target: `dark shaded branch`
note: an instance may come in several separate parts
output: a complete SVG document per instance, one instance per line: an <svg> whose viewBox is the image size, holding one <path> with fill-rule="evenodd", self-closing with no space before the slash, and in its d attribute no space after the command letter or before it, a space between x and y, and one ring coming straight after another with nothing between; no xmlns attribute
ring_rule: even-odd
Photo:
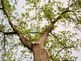
<svg viewBox="0 0 81 61"><path fill-rule="evenodd" d="M9 12L6 12L5 6L4 2L6 1L2 0L1 0L2 8L3 11L7 18L9 23L15 32L19 35L19 31L17 30L15 25L13 25L13 22L12 24L11 19L8 13Z"/></svg>
<svg viewBox="0 0 81 61"><path fill-rule="evenodd" d="M6 35L15 34L17 33L15 32L4 32L0 31ZM28 32L31 34L43 34L40 32Z"/></svg>
<svg viewBox="0 0 81 61"><path fill-rule="evenodd" d="M1 11L3 9L1 8L0 8Z"/></svg>
<svg viewBox="0 0 81 61"><path fill-rule="evenodd" d="M59 39L55 34L51 33L51 35L55 38L57 42L64 46L60 40L59 42Z"/></svg>
<svg viewBox="0 0 81 61"><path fill-rule="evenodd" d="M6 11L4 2L6 1L2 0L1 0L2 8L4 12L4 13L8 19L9 23L13 29L14 32L19 36L20 40L23 44L23 45L31 50L31 43L29 43L29 41L27 37L23 37L25 36L17 29L16 30L16 26L12 24L14 23L11 22L11 19L9 13L7 12Z"/></svg>
<svg viewBox="0 0 81 61"><path fill-rule="evenodd" d="M53 19L55 20L50 23L55 24L60 18L61 20L61 16L66 13L71 11L66 8L66 10L61 13L56 19Z"/></svg>
<svg viewBox="0 0 81 61"><path fill-rule="evenodd" d="M61 48L57 53L55 56L59 56L57 55L65 48Z"/></svg>
<svg viewBox="0 0 81 61"><path fill-rule="evenodd" d="M16 34L16 32L4 32L0 30L0 32L4 34L5 35Z"/></svg>
<svg viewBox="0 0 81 61"><path fill-rule="evenodd" d="M4 42L3 48L4 52L4 56L5 58L6 49L5 48L6 42L5 38L5 34L4 33L3 44Z"/></svg>

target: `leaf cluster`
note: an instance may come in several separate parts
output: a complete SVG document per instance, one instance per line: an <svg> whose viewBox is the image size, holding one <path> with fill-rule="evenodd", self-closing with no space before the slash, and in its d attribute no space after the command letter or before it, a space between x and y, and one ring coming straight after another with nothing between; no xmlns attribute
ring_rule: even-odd
<svg viewBox="0 0 81 61"><path fill-rule="evenodd" d="M52 6L46 5L43 7L43 13L44 13L46 18L48 19L52 19L54 17L53 8Z"/></svg>

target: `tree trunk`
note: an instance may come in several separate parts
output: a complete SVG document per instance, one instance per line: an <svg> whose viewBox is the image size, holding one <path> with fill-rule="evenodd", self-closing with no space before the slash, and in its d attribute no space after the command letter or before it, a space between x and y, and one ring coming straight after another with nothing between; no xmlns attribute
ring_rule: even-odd
<svg viewBox="0 0 81 61"><path fill-rule="evenodd" d="M42 47L41 46L40 44L33 44L32 46L34 58L34 61L49 61L49 59L47 51Z"/></svg>

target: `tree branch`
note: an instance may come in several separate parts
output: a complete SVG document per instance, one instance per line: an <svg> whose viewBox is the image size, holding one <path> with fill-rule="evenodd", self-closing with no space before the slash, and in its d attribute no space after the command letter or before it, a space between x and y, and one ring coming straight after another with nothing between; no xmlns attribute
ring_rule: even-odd
<svg viewBox="0 0 81 61"><path fill-rule="evenodd" d="M52 18L55 20L51 22L53 23L51 24L55 24L60 18L61 20L61 15L66 14L64 13L70 12L69 7L73 6L75 3L74 1L73 3L66 8L57 18Z"/></svg>
<svg viewBox="0 0 81 61"><path fill-rule="evenodd" d="M73 3L65 9L57 18L52 18L55 20L53 21L52 21L50 25L46 27L49 27L45 29L45 30L39 39L39 41L42 45L43 47L44 45L49 33L53 30L54 26L54 25L58 20L62 18L61 15L66 14L64 13L70 12L69 7L70 7L75 4Z"/></svg>
<svg viewBox="0 0 81 61"><path fill-rule="evenodd" d="M16 32L6 32L0 31L1 32L5 34L5 35L16 34ZM31 34L43 34L40 32L28 32Z"/></svg>
<svg viewBox="0 0 81 61"><path fill-rule="evenodd" d="M1 0L2 8L4 12L8 19L9 23L13 29L15 33L19 36L20 40L23 44L23 45L31 50L31 43L29 43L29 41L27 37L24 37L24 36L20 31L16 29L15 25L13 25L13 22L12 24L10 16L6 10L5 3L4 5L5 0Z"/></svg>
<svg viewBox="0 0 81 61"><path fill-rule="evenodd" d="M5 35L16 34L15 32L4 32Z"/></svg>
<svg viewBox="0 0 81 61"><path fill-rule="evenodd" d="M3 9L1 8L0 8L1 11Z"/></svg>
<svg viewBox="0 0 81 61"><path fill-rule="evenodd" d="M48 28L44 29L46 30L44 31L39 39L39 41L42 47L44 47L44 45L48 35L49 35L49 31L50 33L54 27L53 28L53 24L51 24Z"/></svg>
<svg viewBox="0 0 81 61"><path fill-rule="evenodd" d="M80 22L80 21L75 12L70 10L72 12L73 12L74 15L79 22Z"/></svg>

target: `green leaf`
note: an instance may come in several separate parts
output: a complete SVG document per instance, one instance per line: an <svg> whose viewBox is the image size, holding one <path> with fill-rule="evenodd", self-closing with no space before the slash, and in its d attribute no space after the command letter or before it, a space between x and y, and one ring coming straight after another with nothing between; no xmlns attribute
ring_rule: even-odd
<svg viewBox="0 0 81 61"><path fill-rule="evenodd" d="M43 11L46 17L46 18L51 19L54 17L53 8L52 6L46 5L43 7Z"/></svg>

